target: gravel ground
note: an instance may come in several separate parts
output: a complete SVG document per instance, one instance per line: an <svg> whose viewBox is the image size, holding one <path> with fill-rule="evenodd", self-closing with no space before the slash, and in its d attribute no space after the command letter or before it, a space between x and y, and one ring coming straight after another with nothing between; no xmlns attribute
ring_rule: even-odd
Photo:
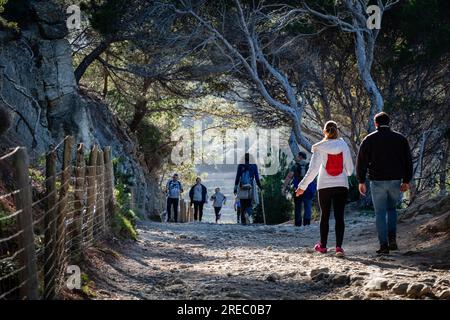
<svg viewBox="0 0 450 320"><path fill-rule="evenodd" d="M403 299L407 298L450 299L450 274L448 269L438 269L433 263L441 264L447 261L429 261L415 254L413 227L407 224L399 224L399 250L387 256L377 257L374 253L378 246L373 217L353 213L347 214L344 247L347 257L341 258L334 256L334 222L331 221L329 240L330 251L325 255L314 252L312 248L318 239L319 231L318 223L305 227L296 228L290 225L266 226L258 225L244 226L233 224L194 223L178 224L143 221L139 226L139 240L135 243L117 243L112 246L113 250L92 250L87 271L92 281L92 288L97 299Z"/></svg>

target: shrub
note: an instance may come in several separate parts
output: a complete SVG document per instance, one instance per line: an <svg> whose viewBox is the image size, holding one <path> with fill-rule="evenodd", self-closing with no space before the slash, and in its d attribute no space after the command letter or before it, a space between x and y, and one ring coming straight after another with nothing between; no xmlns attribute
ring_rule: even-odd
<svg viewBox="0 0 450 320"><path fill-rule="evenodd" d="M280 168L276 174L264 177L262 184L264 189L263 193L264 201L264 206L267 224L278 224L291 220L293 213L293 202L289 200L281 193L281 189L283 182L288 170L286 159L287 158L285 154L280 154ZM254 209L254 223L263 223L261 204Z"/></svg>

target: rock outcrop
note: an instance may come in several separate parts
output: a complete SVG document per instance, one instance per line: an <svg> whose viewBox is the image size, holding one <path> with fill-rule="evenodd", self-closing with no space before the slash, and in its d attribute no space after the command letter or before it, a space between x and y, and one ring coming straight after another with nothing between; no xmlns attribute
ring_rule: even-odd
<svg viewBox="0 0 450 320"><path fill-rule="evenodd" d="M119 169L125 174L133 177L133 182L139 191L141 206L146 213L157 214L162 210L163 202L155 178L150 175L148 169L140 159L136 141L119 120L115 117L101 100L90 97L79 89L75 80L70 47L69 43L65 38L67 31L65 23L64 11L51 1L29 1L28 9L33 21L28 21L25 26L21 26L20 34L14 37L7 31L0 31L0 113L2 125L6 123L5 111L10 112L11 128L0 137L0 153L13 146L21 145L27 147L32 161L37 161L39 157L47 152L51 145L55 145L67 135L73 135L76 142L83 142L88 148L95 144L112 147L113 157L119 159Z"/></svg>

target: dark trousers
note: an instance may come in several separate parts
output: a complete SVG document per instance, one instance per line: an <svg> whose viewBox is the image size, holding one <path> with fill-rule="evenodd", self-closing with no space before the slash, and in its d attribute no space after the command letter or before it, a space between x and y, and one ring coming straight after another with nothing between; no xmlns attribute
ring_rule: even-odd
<svg viewBox="0 0 450 320"><path fill-rule="evenodd" d="M329 229L329 220L331 208L333 204L333 208L335 220L336 246L341 248L343 241L345 227L344 220L344 211L347 199L348 189L344 187L333 187L329 188L319 189L318 194L318 198L321 211L320 230L321 246L326 247Z"/></svg>
<svg viewBox="0 0 450 320"><path fill-rule="evenodd" d="M197 221L197 218L200 222L202 220L203 212L203 207L204 203L200 201L193 201L194 209L194 220Z"/></svg>
<svg viewBox="0 0 450 320"><path fill-rule="evenodd" d="M302 209L304 210L303 219L303 225L310 225L311 216L312 208L312 199L308 198L305 198L303 195L298 197L294 196L295 218L295 226L301 226L302 224Z"/></svg>
<svg viewBox="0 0 450 320"><path fill-rule="evenodd" d="M167 198L167 221L170 221L171 217L171 207L173 207L174 215L174 221L177 222L178 212L178 207L179 199L177 198L169 198L171 197Z"/></svg>
<svg viewBox="0 0 450 320"><path fill-rule="evenodd" d="M246 211L251 207L252 203L252 199L240 199L240 205L241 219L241 223L244 224L249 223L249 221L246 221L245 214Z"/></svg>
<svg viewBox="0 0 450 320"><path fill-rule="evenodd" d="M214 207L215 214L216 218L216 222L220 219L220 215L221 207Z"/></svg>

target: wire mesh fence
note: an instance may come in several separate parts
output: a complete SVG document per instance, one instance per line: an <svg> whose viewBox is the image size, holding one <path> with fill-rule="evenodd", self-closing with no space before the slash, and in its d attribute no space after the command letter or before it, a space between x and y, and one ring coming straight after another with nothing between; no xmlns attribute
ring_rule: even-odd
<svg viewBox="0 0 450 320"><path fill-rule="evenodd" d="M96 145L89 150L87 159L83 144L79 144L74 157L73 139L69 136L45 155L45 168L30 168L26 147L18 147L0 158L0 164L3 172L12 172L11 177L2 173L0 193L0 299L52 299L56 297L63 285L65 271L68 265L80 261L84 250L103 238L110 231L114 208L114 178L110 147L99 149Z"/></svg>

